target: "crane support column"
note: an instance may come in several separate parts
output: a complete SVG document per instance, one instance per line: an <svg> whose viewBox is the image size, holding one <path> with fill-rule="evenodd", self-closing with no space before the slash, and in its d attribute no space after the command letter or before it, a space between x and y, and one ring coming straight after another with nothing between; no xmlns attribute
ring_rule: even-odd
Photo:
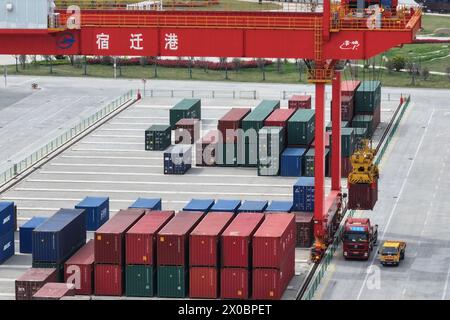
<svg viewBox="0 0 450 320"><path fill-rule="evenodd" d="M324 243L322 238L325 234L324 225L325 211L324 213L325 201L325 192L324 188L325 176L325 146L324 142L325 138L325 125L324 121L325 109L325 82L319 82L315 84L316 89L315 108L315 161L314 165L315 179L315 185L314 220L314 233L316 238L316 242Z"/></svg>
<svg viewBox="0 0 450 320"><path fill-rule="evenodd" d="M328 41L330 37L330 28L331 6L330 1L332 0L324 0L323 3L323 14L322 19L323 36L323 40Z"/></svg>
<svg viewBox="0 0 450 320"><path fill-rule="evenodd" d="M332 80L332 104L331 108L332 128L332 136L331 157L332 161L331 166L332 191L341 191L341 123L341 72L336 71Z"/></svg>

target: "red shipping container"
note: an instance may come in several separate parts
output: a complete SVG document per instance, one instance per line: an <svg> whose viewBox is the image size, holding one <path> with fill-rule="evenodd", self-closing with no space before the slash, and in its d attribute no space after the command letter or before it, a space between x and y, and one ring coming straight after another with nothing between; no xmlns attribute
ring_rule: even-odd
<svg viewBox="0 0 450 320"><path fill-rule="evenodd" d="M288 102L288 108L291 109L311 109L311 100L312 100L310 95L295 95L291 97L291 98Z"/></svg>
<svg viewBox="0 0 450 320"><path fill-rule="evenodd" d="M235 214L228 212L215 212L207 215L205 217L190 234L189 243L189 252L190 256L189 261L189 266L218 266L220 254L219 248L220 236L225 229L229 225Z"/></svg>
<svg viewBox="0 0 450 320"><path fill-rule="evenodd" d="M373 210L374 207L378 199L378 182L377 180L371 184L354 184L348 183L348 208L354 210Z"/></svg>
<svg viewBox="0 0 450 320"><path fill-rule="evenodd" d="M218 120L218 129L222 134L222 141L225 141L227 143L236 143L237 139L236 135L230 134L230 131L227 135L227 130L234 131L241 128L241 124L243 119L251 112L251 108L233 108L222 117L222 118Z"/></svg>
<svg viewBox="0 0 450 320"><path fill-rule="evenodd" d="M217 151L217 147L221 140L221 134L219 130L210 130L207 134L200 139L196 144L195 153L196 151L196 166L214 166L216 163L216 159L215 159Z"/></svg>
<svg viewBox="0 0 450 320"><path fill-rule="evenodd" d="M95 264L95 295L114 296L121 296L123 293L124 274L122 265L108 264Z"/></svg>
<svg viewBox="0 0 450 320"><path fill-rule="evenodd" d="M341 86L341 95L344 96L354 96L355 93L361 83L361 81L357 80L349 80L345 81L342 81Z"/></svg>
<svg viewBox="0 0 450 320"><path fill-rule="evenodd" d="M261 268L253 269L252 276L252 294L254 299L267 300L265 299L280 300L284 292L295 273L295 250L292 250L290 254L285 259L280 269L266 268Z"/></svg>
<svg viewBox="0 0 450 320"><path fill-rule="evenodd" d="M292 250L295 250L296 231L295 220L295 214L286 213L284 214L273 214L267 215L264 221L253 236L252 247L253 245L253 268L280 268L287 256L291 254Z"/></svg>
<svg viewBox="0 0 450 320"><path fill-rule="evenodd" d="M185 266L187 263L188 254L189 234L197 225L201 220L204 214L201 212L178 212L158 233L157 240L157 265Z"/></svg>
<svg viewBox="0 0 450 320"><path fill-rule="evenodd" d="M351 157L342 157L341 160L341 177L344 178L348 178L348 176L352 170L351 159Z"/></svg>
<svg viewBox="0 0 450 320"><path fill-rule="evenodd" d="M75 291L77 295L90 295L93 293L94 271L94 260L95 242L91 240L80 249L70 258L66 262L64 266L64 281L67 283L71 283L75 285Z"/></svg>
<svg viewBox="0 0 450 320"><path fill-rule="evenodd" d="M295 109L275 109L265 121L264 124L266 126L278 126L285 127L287 126L287 122L290 118L296 111Z"/></svg>
<svg viewBox="0 0 450 320"><path fill-rule="evenodd" d="M342 95L341 98L341 121L350 121L353 119L354 113L354 96L352 95ZM331 102L331 107L332 105L332 100Z"/></svg>
<svg viewBox="0 0 450 320"><path fill-rule="evenodd" d="M189 288L189 296L192 298L209 298L214 299L218 298L219 292L218 279L219 273L217 267L190 267Z"/></svg>
<svg viewBox="0 0 450 320"><path fill-rule="evenodd" d="M325 147L328 148L330 147L331 132L325 132ZM315 139L311 144L311 148L315 147Z"/></svg>
<svg viewBox="0 0 450 320"><path fill-rule="evenodd" d="M56 269L48 268L30 268L21 276L15 281L15 294L16 300L31 300L34 294L47 283L52 282L58 282L58 273Z"/></svg>
<svg viewBox="0 0 450 320"><path fill-rule="evenodd" d="M32 300L59 300L63 297L68 296L75 296L75 287L73 284L61 283L54 283L48 282L33 295Z"/></svg>
<svg viewBox="0 0 450 320"><path fill-rule="evenodd" d="M222 257L222 267L236 267L251 268L251 244L253 235L264 220L265 215L261 213L240 213L231 223L223 233L221 237Z"/></svg>
<svg viewBox="0 0 450 320"><path fill-rule="evenodd" d="M95 263L116 264L123 264L125 259L124 249L125 251L125 234L144 214L146 210L140 209L129 209L125 210L121 210L113 217L95 232Z"/></svg>
<svg viewBox="0 0 450 320"><path fill-rule="evenodd" d="M221 279L221 295L220 295L222 299L249 299L250 295L249 288L251 287L250 282L250 270L246 268L222 268L220 277Z"/></svg>
<svg viewBox="0 0 450 320"><path fill-rule="evenodd" d="M168 222L174 215L174 211L151 211L141 218L126 234L126 265L156 265L156 235Z"/></svg>
<svg viewBox="0 0 450 320"><path fill-rule="evenodd" d="M181 119L176 123L175 128L175 144L183 143L184 144L194 144L200 137L201 122L197 119Z"/></svg>

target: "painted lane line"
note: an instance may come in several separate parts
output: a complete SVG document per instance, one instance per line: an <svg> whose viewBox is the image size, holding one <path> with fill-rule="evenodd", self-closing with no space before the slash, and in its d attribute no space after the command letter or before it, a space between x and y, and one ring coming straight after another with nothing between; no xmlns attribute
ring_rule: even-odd
<svg viewBox="0 0 450 320"><path fill-rule="evenodd" d="M144 146L144 143L142 142L125 142L107 141L81 141L80 144L96 144L105 145L109 144L116 145L140 145Z"/></svg>
<svg viewBox="0 0 450 320"><path fill-rule="evenodd" d="M128 175L137 176L154 176L167 177L162 173L141 173L109 172L100 172L72 171L40 171L39 174L53 174L84 175L117 175L130 176ZM256 178L256 175L243 175L245 174L240 175L218 174L202 174L201 177L220 178ZM196 175L192 175L193 177L197 177Z"/></svg>
<svg viewBox="0 0 450 320"><path fill-rule="evenodd" d="M12 278L0 278L0 282L13 282L17 279Z"/></svg>
<svg viewBox="0 0 450 320"><path fill-rule="evenodd" d="M441 300L445 300L447 291L450 278L450 266L449 266L446 277L445 285L444 286L443 293L441 297Z"/></svg>
<svg viewBox="0 0 450 320"><path fill-rule="evenodd" d="M70 150L72 151L91 152L126 152L128 153L133 152L148 153L148 151L140 149L116 149L98 148L91 148L93 149L85 148L74 148Z"/></svg>
<svg viewBox="0 0 450 320"><path fill-rule="evenodd" d="M93 134L94 135L90 135L90 137L107 138L144 138L140 135L113 135L109 134L105 135Z"/></svg>
<svg viewBox="0 0 450 320"><path fill-rule="evenodd" d="M0 269L28 269L32 266L28 265L0 265Z"/></svg>
<svg viewBox="0 0 450 320"><path fill-rule="evenodd" d="M433 109L428 120L427 125L425 129L422 134L419 144L418 144L412 161L410 161L409 167L400 189L397 197L395 200L394 205L391 211L381 237L381 239L384 239L393 217L397 207L400 199L402 195L416 159L422 146L425 137L427 133L431 123L433 116L435 112L435 109ZM367 281L370 274L367 271L364 280L357 297L357 300L360 300L362 294L367 284ZM373 269L373 265L377 256L378 255L373 255L368 271Z"/></svg>
<svg viewBox="0 0 450 320"><path fill-rule="evenodd" d="M106 128L100 127L97 131L97 132L108 131L120 132L121 131L133 131L142 132L142 129L128 128L122 128L118 129L110 128Z"/></svg>
<svg viewBox="0 0 450 320"><path fill-rule="evenodd" d="M91 156L81 155L83 156L75 155L64 155L59 158L76 159L117 159L117 160L121 159L126 160L159 160L162 158L160 157L137 157L117 156Z"/></svg>
<svg viewBox="0 0 450 320"><path fill-rule="evenodd" d="M48 165L53 166L63 166L84 167L116 167L137 168L162 168L162 166L160 165L137 165L117 164L84 164L76 163L78 164L70 163L67 164L63 163L51 163Z"/></svg>
<svg viewBox="0 0 450 320"><path fill-rule="evenodd" d="M18 197L12 196L14 197L9 197L1 198L2 200L7 201L12 201L16 200L25 201L75 201L79 201L83 200L84 197L76 198L59 198L37 197ZM110 199L110 203L134 203L136 199ZM185 204L187 200L163 200L164 203L180 203ZM18 217L18 220L23 220L28 218L22 218ZM40 208L43 209L50 209L48 208ZM59 208L56 209L59 210Z"/></svg>

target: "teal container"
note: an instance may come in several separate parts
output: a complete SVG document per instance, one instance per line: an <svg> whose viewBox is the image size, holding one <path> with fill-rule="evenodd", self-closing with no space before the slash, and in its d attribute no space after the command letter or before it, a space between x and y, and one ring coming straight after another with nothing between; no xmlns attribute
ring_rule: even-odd
<svg viewBox="0 0 450 320"><path fill-rule="evenodd" d="M365 128L367 131L367 136L368 138L372 137L375 127L374 129L373 120L373 116L371 115L358 115L356 116L355 116L352 122L352 127L357 128Z"/></svg>
<svg viewBox="0 0 450 320"><path fill-rule="evenodd" d="M154 296L155 292L155 274L153 265L126 265L126 296L133 297L150 297Z"/></svg>
<svg viewBox="0 0 450 320"><path fill-rule="evenodd" d="M342 157L348 157L352 155L355 149L356 141L355 137L354 128L342 128L341 131L341 153ZM330 148L332 148L332 135L330 138Z"/></svg>
<svg viewBox="0 0 450 320"><path fill-rule="evenodd" d="M242 128L244 133L249 130L253 129L257 134L260 129L264 127L264 122L274 110L280 108L280 101L274 100L263 100L257 107L242 120ZM253 141L248 141L248 139L245 139L244 143L256 143Z"/></svg>
<svg viewBox="0 0 450 320"><path fill-rule="evenodd" d="M355 94L355 112L356 114L364 112L367 113L367 112L372 113L381 105L381 81L362 81Z"/></svg>
<svg viewBox="0 0 450 320"><path fill-rule="evenodd" d="M157 289L159 297L176 298L185 298L187 294L188 273L184 267L180 266L158 266L157 271Z"/></svg>
<svg viewBox="0 0 450 320"><path fill-rule="evenodd" d="M304 157L305 159L305 171L304 176L310 177L314 177L315 171L314 172L315 164L315 148L310 148ZM329 148L325 148L325 174L327 177L330 176L331 158L331 153Z"/></svg>
<svg viewBox="0 0 450 320"><path fill-rule="evenodd" d="M332 122L330 122L332 121L328 122L326 126L326 130L327 132L331 132L332 130ZM344 128L349 127L349 122L347 121L341 121L341 128Z"/></svg>
<svg viewBox="0 0 450 320"><path fill-rule="evenodd" d="M145 131L145 150L152 151L163 151L168 148L171 144L171 125L153 125Z"/></svg>
<svg viewBox="0 0 450 320"><path fill-rule="evenodd" d="M355 138L356 142L360 141L360 140L368 138L368 132L367 128L354 128L354 130Z"/></svg>
<svg viewBox="0 0 450 320"><path fill-rule="evenodd" d="M286 136L284 127L264 127L259 131L258 140L258 175L263 176L275 176L279 175L280 171L280 167L281 155L285 148L286 144L285 138Z"/></svg>
<svg viewBox="0 0 450 320"><path fill-rule="evenodd" d="M171 129L175 129L175 125L179 120L184 119L201 119L201 99L184 99L178 103L170 109L170 123Z"/></svg>
<svg viewBox="0 0 450 320"><path fill-rule="evenodd" d="M237 144L233 143L227 143L223 144L219 144L217 149L216 150L217 155L216 160L216 164L217 166L228 167L233 167L238 165L238 151Z"/></svg>
<svg viewBox="0 0 450 320"><path fill-rule="evenodd" d="M294 114L288 121L287 127L288 133L288 145L295 146L309 146L314 139L315 125L315 111L307 109L298 109Z"/></svg>

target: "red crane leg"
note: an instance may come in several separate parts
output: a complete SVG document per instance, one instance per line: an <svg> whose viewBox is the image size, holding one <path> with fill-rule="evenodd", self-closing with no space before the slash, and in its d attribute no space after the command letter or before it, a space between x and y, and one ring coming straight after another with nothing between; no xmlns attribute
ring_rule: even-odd
<svg viewBox="0 0 450 320"><path fill-rule="evenodd" d="M332 190L335 191L341 191L341 124L341 72L335 72L335 75L332 81L332 105L331 109L332 117L332 141L331 160L332 158L331 168Z"/></svg>
<svg viewBox="0 0 450 320"><path fill-rule="evenodd" d="M325 125L324 121L325 109L325 83L316 83L315 112L315 170L314 168L315 176L315 192L314 215L314 233L316 238L316 242L318 241L322 243L321 239L322 239L325 233L325 223L324 225L325 214L324 210L325 204L324 190L325 174L325 146L324 142L325 138Z"/></svg>

